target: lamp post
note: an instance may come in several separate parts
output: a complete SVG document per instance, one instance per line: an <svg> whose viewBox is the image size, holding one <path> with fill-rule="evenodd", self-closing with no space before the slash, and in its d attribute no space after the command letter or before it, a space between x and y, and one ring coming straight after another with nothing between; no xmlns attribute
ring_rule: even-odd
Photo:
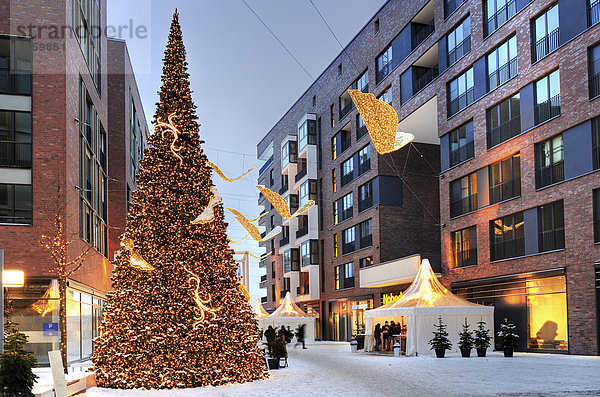
<svg viewBox="0 0 600 397"><path fill-rule="evenodd" d="M0 249L0 321L0 353L4 353L4 288L17 287L22 287L24 284L24 272L19 270L4 270L4 256L3 251L4 250Z"/></svg>

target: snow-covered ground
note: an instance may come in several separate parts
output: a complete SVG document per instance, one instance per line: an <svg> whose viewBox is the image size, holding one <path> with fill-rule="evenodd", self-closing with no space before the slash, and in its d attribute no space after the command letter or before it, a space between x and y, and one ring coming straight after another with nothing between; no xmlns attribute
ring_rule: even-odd
<svg viewBox="0 0 600 397"><path fill-rule="evenodd" d="M40 394L49 390L52 390L54 385L53 381L52 374L50 367L42 367L38 368L34 368L34 372L38 377L34 386L33 393L36 394ZM68 366L69 374L65 376L67 383L76 380L83 378L87 375L86 371L88 367L92 365L90 361L80 364L76 366Z"/></svg>
<svg viewBox="0 0 600 397"><path fill-rule="evenodd" d="M270 379L243 384L180 390L145 391L141 390L122 391L94 388L88 390L85 395L91 397L121 396L130 397L245 396L283 396L287 397L338 396L449 396L506 395L565 396L600 395L600 357L516 353L514 358L504 358L501 353L492 353L486 358L473 357L466 359L453 354L444 359L437 359L431 356L407 357L379 356L362 353L351 354L348 343L317 343L309 346L307 350L289 348L289 368L271 371Z"/></svg>

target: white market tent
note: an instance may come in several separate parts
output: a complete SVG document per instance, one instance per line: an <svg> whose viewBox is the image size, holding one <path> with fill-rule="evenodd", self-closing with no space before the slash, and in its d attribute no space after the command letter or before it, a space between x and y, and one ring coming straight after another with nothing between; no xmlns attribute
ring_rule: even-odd
<svg viewBox="0 0 600 397"><path fill-rule="evenodd" d="M458 334L466 318L471 330L475 328L479 321L484 321L490 332L490 336L494 336L494 307L474 304L453 294L442 285L434 274L428 259L423 259L415 279L399 300L365 312L366 324L366 331L365 346L367 351L372 350L374 341L373 332L375 324L379 323L383 326L386 321L400 321L404 316L407 331L406 336L406 354L410 355L431 353L429 341L433 336L434 326L438 321L438 317L442 318L443 323L447 325L447 331L452 344L452 351L459 352L458 342L459 338Z"/></svg>
<svg viewBox="0 0 600 397"><path fill-rule="evenodd" d="M254 317L257 320L261 320L269 316L269 314L263 307L258 298L255 302L253 309Z"/></svg>
<svg viewBox="0 0 600 397"><path fill-rule="evenodd" d="M289 327L294 332L300 324L305 324L305 342L314 342L315 336L315 324L314 317L307 314L295 304L289 291L288 291L282 303L273 313L259 321L259 324L265 331L270 325L276 329L282 326Z"/></svg>

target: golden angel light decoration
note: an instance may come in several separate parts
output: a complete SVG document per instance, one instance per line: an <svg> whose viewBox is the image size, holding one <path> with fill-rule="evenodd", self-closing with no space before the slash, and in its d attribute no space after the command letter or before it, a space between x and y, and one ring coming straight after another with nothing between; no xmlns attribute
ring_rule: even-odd
<svg viewBox="0 0 600 397"><path fill-rule="evenodd" d="M363 93L362 91L350 89L348 91L359 113L363 120L376 149L379 154L389 153L397 150L410 143L414 139L414 135L397 130L399 122L397 114L393 107L383 101L376 99L374 95L370 93Z"/></svg>
<svg viewBox="0 0 600 397"><path fill-rule="evenodd" d="M149 264L134 248L134 243L132 239L126 237L121 240L121 245L125 251L129 251L130 258L130 262L133 267L140 270L147 271L153 271L154 267Z"/></svg>

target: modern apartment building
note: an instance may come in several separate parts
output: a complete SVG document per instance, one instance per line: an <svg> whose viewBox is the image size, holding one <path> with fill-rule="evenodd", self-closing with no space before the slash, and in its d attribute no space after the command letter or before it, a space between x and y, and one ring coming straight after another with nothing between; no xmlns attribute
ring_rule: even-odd
<svg viewBox="0 0 600 397"><path fill-rule="evenodd" d="M258 201L269 213L259 221L268 231L280 224L283 228L283 234L263 244L270 255L259 264L267 270L260 283L267 291L262 300L267 309L274 309L289 291L299 305L316 318L316 338L328 340L348 340L355 334L364 332L364 312L399 296L413 280L422 257L428 259L440 270L439 186L440 158L437 125L434 120L427 120L427 110L437 107L435 101L425 101L401 122L401 129L412 132L419 126L416 142L392 154L378 155L347 91L352 88L372 93L399 109L403 103L399 74L391 72L399 58L392 58L388 43L401 30L407 2L390 1L351 42L258 144L258 156L267 161L260 171L258 183L286 197L292 211L312 199L318 204L302 216L290 220L282 219L262 195ZM420 13L413 29L429 29L433 17L433 6ZM419 30L421 38L429 36Z"/></svg>
<svg viewBox="0 0 600 397"><path fill-rule="evenodd" d="M30 338L27 348L35 353L40 363L48 363L47 352L58 348L58 292L57 273L52 258L40 243L41 235L53 235L52 218L58 210L64 222L64 239L74 238L68 249L68 257L73 258L91 246L84 264L68 281L67 323L68 361L75 361L89 357L98 330L106 293L110 286L112 252L115 248L111 227L124 225L124 214L115 209L126 204L126 194L112 196L108 205L109 190L117 188L115 179L125 184L126 177L118 178L112 173L129 166L129 159L117 154L127 139L122 139L128 131L130 94L134 99L141 130L147 131L132 75L127 77L119 90L107 67L119 63L125 66L117 73L132 74L126 51L117 51L106 39L106 0L79 0L52 3L35 1L0 1L0 248L4 250L5 268L23 270L25 274L24 288L11 288L7 294L12 318ZM113 142L116 146L114 159L112 155ZM110 99L112 93L120 97Z"/></svg>
<svg viewBox="0 0 600 397"><path fill-rule="evenodd" d="M295 126L304 116L316 119L317 189L319 224L319 296L310 296L316 310L318 306L324 339L342 339L335 310L344 304L352 321L360 315L352 309L366 306L353 298L357 285L362 286L369 271L386 266L384 250L406 247L401 228L385 231L385 223L398 226L410 215L421 221L421 227L410 226L419 240L432 244L414 247L413 253L429 257L437 244L426 225L439 223L442 282L456 293L475 302L495 306L495 327L506 317L517 324L523 351L599 354L600 350L600 180L598 172L600 165L600 2L596 0L419 0L390 0L381 8L319 78L258 145L258 153L264 159L274 156L261 170L260 182L286 193L281 185L292 172L280 168L281 146L289 140L299 163L301 130ZM349 87L367 90L392 104L398 113L402 130L415 134L417 142L439 145L440 157L423 156L432 167L414 165L421 173L439 167L439 209L434 221L423 218L436 203L409 207L408 185L420 200L431 199L422 182L401 178L403 206L378 206L379 210L358 214L342 180L351 167L346 161L370 142L361 138L361 121L344 91ZM295 273L283 272L278 241L267 243L273 254L263 262L268 272L261 285L267 288L266 307L273 307ZM371 166L365 177L348 177L354 198L363 194L353 188L373 176L395 176L394 167L404 169L403 157L416 154L410 145L391 155L377 156L371 146ZM338 252L352 236L346 225L359 224L353 235L360 235L361 225L371 214L371 234L381 236L372 247L347 256ZM373 266L362 266L361 255L366 257L373 252ZM433 152L434 146L420 147L417 155ZM353 218L338 225L352 206ZM338 282L356 287L337 291ZM381 304L376 293L372 295L374 306ZM347 152L339 153L337 147L350 147ZM275 215L270 224L279 224ZM395 186L387 181L379 186Z"/></svg>

